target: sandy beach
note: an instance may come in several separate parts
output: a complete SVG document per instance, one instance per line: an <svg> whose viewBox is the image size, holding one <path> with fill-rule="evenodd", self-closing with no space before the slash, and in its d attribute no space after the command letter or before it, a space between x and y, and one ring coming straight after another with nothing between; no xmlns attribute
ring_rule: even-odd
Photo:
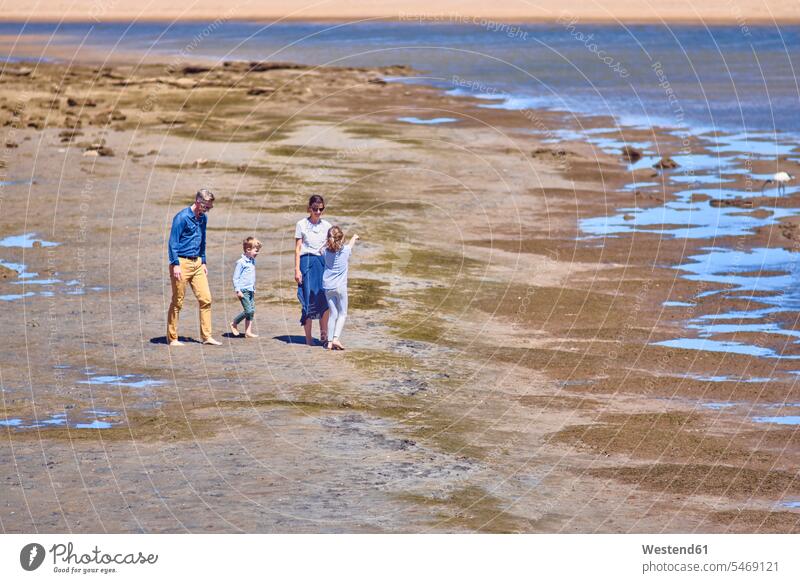
<svg viewBox="0 0 800 583"><path fill-rule="evenodd" d="M661 238L647 232L592 240L579 230L579 221L629 208L658 209L675 193L663 170L640 168L585 141L550 143L541 136L564 123L558 114L480 108L476 100L382 78L410 75L408 67L364 69L253 62L164 64L131 62L106 65L13 62L0 69L0 173L0 296L0 316L7 334L0 359L2 496L0 526L6 532L800 532L800 512L779 503L800 497L798 434L794 427L748 422L776 403L800 403L793 361L658 345L682 333L692 314L734 308L745 301L701 294L709 284L684 278L671 266L709 246L708 241ZM315 191L325 194L328 220L363 236L351 266L351 312L344 354L304 346L293 276L293 227ZM188 296L179 329L190 345L172 350L163 343L169 298L165 244L170 221L201 186L218 193L209 221L208 248L215 331L224 342L220 348L199 345L194 299ZM231 269L250 233L265 242L259 263L255 341L222 336L240 306L230 288ZM795 251L798 219L787 219L756 228L756 245ZM664 156L685 147L672 132L629 129L625 141L649 139ZM728 335L730 342L753 339L779 352L786 348L785 337L739 330ZM758 219L764 200L756 192L747 206L731 209ZM697 297L697 303L665 310L664 303L676 297ZM594 117L582 129L614 126L613 121ZM755 160L752 172L770 173L775 163ZM633 181L659 184L659 189L623 189ZM793 325L791 313L777 313L774 319ZM796 194L768 204L789 207ZM418 123L446 117L458 123Z"/></svg>
<svg viewBox="0 0 800 583"><path fill-rule="evenodd" d="M489 4L476 0L438 0L434 5L416 0L379 0L356 2L341 0L301 3L284 0L235 0L226 4L224 10L213 0L195 0L189 5L172 6L150 1L115 0L108 2L97 0L39 0L35 4L22 6L9 0L3 0L0 4L0 21L87 21L98 22L121 21L175 21L198 20L214 21L218 18L241 20L315 20L354 21L374 19L395 19L403 21L435 22L480 25L494 21L535 22L553 22L566 13L586 22L737 24L744 27L756 24L800 22L800 9L794 0L704 0L677 0L667 3L633 3L620 0L606 0L568 5L552 0L505 0L500 3Z"/></svg>

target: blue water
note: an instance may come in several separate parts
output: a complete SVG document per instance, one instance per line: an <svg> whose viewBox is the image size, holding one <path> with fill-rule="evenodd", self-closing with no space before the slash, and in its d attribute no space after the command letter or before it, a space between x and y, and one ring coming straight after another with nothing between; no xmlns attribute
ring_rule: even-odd
<svg viewBox="0 0 800 583"><path fill-rule="evenodd" d="M224 22L213 27L206 23L62 23L1 23L0 35L54 35L52 42L127 52L132 50L170 57L181 54L188 58L277 60L348 66L412 65L429 83L494 98L513 108L552 108L586 114L616 116L621 122L648 127L653 124L736 133L758 131L767 136L776 131L800 133L800 116L796 116L799 89L795 79L800 32L799 26L749 26L747 35L737 26L590 25L581 23L519 26L525 34L509 35L471 24L395 22L343 23L290 23L272 24ZM598 59L599 50L613 62L611 66Z"/></svg>
<svg viewBox="0 0 800 583"><path fill-rule="evenodd" d="M693 374L687 374L686 376L693 379L708 382L726 382L749 383L762 383L771 381L772 379L768 377L753 377L749 378L743 377L734 377L726 375L710 375L712 376ZM707 407L712 405L703 405ZM732 404L728 404L729 406L733 406Z"/></svg>
<svg viewBox="0 0 800 583"><path fill-rule="evenodd" d="M416 117L399 117L397 121L414 124L423 125L434 125L448 123L452 123L457 121L457 119L448 117L440 117L425 119L420 118Z"/></svg>
<svg viewBox="0 0 800 583"><path fill-rule="evenodd" d="M779 416L775 417L755 417L751 420L758 423L768 423L784 425L800 425L800 416Z"/></svg>
<svg viewBox="0 0 800 583"><path fill-rule="evenodd" d="M727 341L718 341L705 338L681 338L666 341L654 342L655 345L688 350L697 350L730 354L739 354L751 356L771 358L800 359L800 355L783 354L769 348L739 342Z"/></svg>
<svg viewBox="0 0 800 583"><path fill-rule="evenodd" d="M16 180L4 181L0 181L0 187L14 186L21 185L29 185L35 183L32 179L30 180Z"/></svg>
<svg viewBox="0 0 800 583"><path fill-rule="evenodd" d="M31 272L27 272L27 268L25 264L8 262L0 259L0 266L2 266L17 272L19 278L23 279L37 277L39 273Z"/></svg>
<svg viewBox="0 0 800 583"><path fill-rule="evenodd" d="M79 280L70 280L65 283L57 278L37 278L39 274L35 272L28 272L25 264L9 262L0 259L0 266L16 271L19 279L8 283L15 286L23 286L23 293L0 294L0 302L12 302L36 296L45 297L53 297L56 292L49 290L42 290L39 286L54 286L64 284L57 290L59 294L74 295L82 295L86 292ZM32 234L7 238L3 240L10 243L4 246L12 246L31 247L34 239ZM42 246L54 246L59 244L44 241ZM89 287L93 291L102 291L103 287ZM38 291L25 290L29 286Z"/></svg>
<svg viewBox="0 0 800 583"><path fill-rule="evenodd" d="M702 405L702 407L713 410L722 410L734 407L737 405L735 403L723 402L715 403L706 403Z"/></svg>
<svg viewBox="0 0 800 583"><path fill-rule="evenodd" d="M597 237L606 237L637 232L644 233L648 232L658 237L685 239L711 239L730 236L739 236L753 234L756 228L764 227L776 223L779 219L795 215L796 211L792 209L759 207L751 209L744 209L733 207L713 207L707 202L689 202L685 200L669 201L663 206L646 208L630 207L619 209L619 213L611 216L594 217L580 221L580 228L586 234ZM758 211L767 211L768 216L762 217Z"/></svg>
<svg viewBox="0 0 800 583"><path fill-rule="evenodd" d="M98 420L94 420L89 423L79 423L75 425L75 428L80 429L107 429L112 427L112 424L110 422Z"/></svg>
<svg viewBox="0 0 800 583"><path fill-rule="evenodd" d="M0 295L0 301L14 301L28 297L37 295L35 292L28 292L21 294L4 294Z"/></svg>
<svg viewBox="0 0 800 583"><path fill-rule="evenodd" d="M113 427L113 423L104 419L95 418L90 420L70 422L66 413L56 413L47 417L36 419L26 422L22 419L18 418L0 420L0 426L11 427L19 429L31 429L53 427L70 427L76 429L105 429ZM89 411L85 413L77 413L79 417L91 416L108 418L119 417L119 413L108 411Z"/></svg>
<svg viewBox="0 0 800 583"><path fill-rule="evenodd" d="M111 385L128 387L133 388L145 388L157 386L164 384L164 381L150 378L139 374L111 375L100 375L87 371L85 380L76 381L81 384L98 385Z"/></svg>
<svg viewBox="0 0 800 583"><path fill-rule="evenodd" d="M47 241L37 237L36 233L27 233L25 234L12 236L8 236L0 240L0 247L9 247L32 248L35 243L40 243L42 247L51 247L58 246L60 243Z"/></svg>

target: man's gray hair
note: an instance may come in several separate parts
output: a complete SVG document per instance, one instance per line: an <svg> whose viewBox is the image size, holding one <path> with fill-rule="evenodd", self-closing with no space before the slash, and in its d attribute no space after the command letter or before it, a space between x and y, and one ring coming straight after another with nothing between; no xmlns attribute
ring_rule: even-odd
<svg viewBox="0 0 800 583"><path fill-rule="evenodd" d="M201 199L205 202L215 201L215 197L214 193L207 189L200 189L196 194L196 199Z"/></svg>

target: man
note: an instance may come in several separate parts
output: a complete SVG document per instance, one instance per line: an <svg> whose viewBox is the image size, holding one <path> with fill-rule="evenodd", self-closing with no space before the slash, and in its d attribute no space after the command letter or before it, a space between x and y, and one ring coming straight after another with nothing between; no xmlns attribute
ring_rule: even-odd
<svg viewBox="0 0 800 583"><path fill-rule="evenodd" d="M184 346L178 339L177 325L185 294L186 283L190 285L199 303L201 342L208 345L222 345L212 337L211 310L211 295L207 277L206 254L206 238L207 212L213 208L214 194L208 190L202 189L196 193L195 203L174 215L169 240L168 251L170 264L169 268L172 292L172 297L168 313L167 328L167 340L170 346Z"/></svg>

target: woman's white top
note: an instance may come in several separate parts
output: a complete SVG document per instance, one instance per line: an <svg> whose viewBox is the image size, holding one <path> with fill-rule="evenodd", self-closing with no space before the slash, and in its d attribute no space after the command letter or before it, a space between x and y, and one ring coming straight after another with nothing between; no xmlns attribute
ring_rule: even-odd
<svg viewBox="0 0 800 583"><path fill-rule="evenodd" d="M316 224L312 223L307 216L296 223L295 239L302 239L300 255L312 254L319 255L326 242L328 230L333 226L327 221L322 219Z"/></svg>

